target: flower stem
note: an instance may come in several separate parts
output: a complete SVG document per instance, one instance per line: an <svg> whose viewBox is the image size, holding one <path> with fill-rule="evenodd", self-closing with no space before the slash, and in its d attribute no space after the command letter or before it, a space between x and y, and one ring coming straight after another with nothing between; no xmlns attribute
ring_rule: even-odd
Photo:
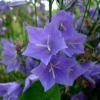
<svg viewBox="0 0 100 100"><path fill-rule="evenodd" d="M63 0L61 0L60 3L60 10L64 9L63 8Z"/></svg>
<svg viewBox="0 0 100 100"><path fill-rule="evenodd" d="M49 22L51 22L52 14L52 0L49 0Z"/></svg>

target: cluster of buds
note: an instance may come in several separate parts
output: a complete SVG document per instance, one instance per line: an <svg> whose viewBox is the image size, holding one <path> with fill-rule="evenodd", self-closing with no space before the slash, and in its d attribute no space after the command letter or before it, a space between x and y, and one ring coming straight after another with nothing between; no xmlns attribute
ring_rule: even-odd
<svg viewBox="0 0 100 100"><path fill-rule="evenodd" d="M87 62L90 57L91 59L92 54L91 56L90 49L88 48L86 48L84 53L78 55L77 58L78 60L81 59L83 63Z"/></svg>
<svg viewBox="0 0 100 100"><path fill-rule="evenodd" d="M91 22L89 19L85 19L84 21L84 25L86 29L90 26Z"/></svg>
<svg viewBox="0 0 100 100"><path fill-rule="evenodd" d="M16 45L15 47L18 55L21 55L22 53L22 49L24 42L19 40L17 40Z"/></svg>

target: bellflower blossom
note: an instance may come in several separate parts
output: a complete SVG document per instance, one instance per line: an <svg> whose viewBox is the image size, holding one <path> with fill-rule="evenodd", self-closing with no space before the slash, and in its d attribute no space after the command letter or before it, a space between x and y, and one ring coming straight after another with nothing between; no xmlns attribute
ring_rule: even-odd
<svg viewBox="0 0 100 100"><path fill-rule="evenodd" d="M63 50L63 52L67 55L71 57L73 54L77 54L84 53L84 43L86 39L86 35L81 34L77 33L76 34L70 37L65 38L66 45L69 47Z"/></svg>
<svg viewBox="0 0 100 100"><path fill-rule="evenodd" d="M93 17L93 19L95 19L95 20L98 18L98 15L99 15L98 10L96 8L92 8L88 11L88 14L90 17ZM97 11L95 12L95 11ZM95 13L95 14L94 14Z"/></svg>
<svg viewBox="0 0 100 100"><path fill-rule="evenodd" d="M89 62L91 61L88 62L83 64L82 67L84 68L85 72L83 75L84 77L92 83L95 84L95 80L93 79L98 78L99 78L100 80L100 76L98 77L98 76L100 73L100 65L98 64L95 63L97 62Z"/></svg>
<svg viewBox="0 0 100 100"><path fill-rule="evenodd" d="M39 17L34 15L33 18L33 19L37 21L37 24L40 28L43 24L43 23Z"/></svg>
<svg viewBox="0 0 100 100"><path fill-rule="evenodd" d="M69 37L73 35L74 35L75 31L74 26L73 24L74 20L69 14L70 13L65 12L67 11L62 10L61 11L56 14L56 15L52 17L52 22L53 20L56 24L58 28L61 32L63 37L66 38L64 37Z"/></svg>
<svg viewBox="0 0 100 100"><path fill-rule="evenodd" d="M67 48L66 44L65 43L64 38L62 37L60 32L55 25L55 23L51 23L47 24L44 28L43 30L43 28L39 28L28 26L26 26L26 29L28 33L30 42L27 47L23 54L24 55L32 57L39 59L45 64L47 65L49 62L52 55L56 55L59 51L65 48Z"/></svg>
<svg viewBox="0 0 100 100"><path fill-rule="evenodd" d="M20 7L23 6L27 4L27 2L22 0L18 0L20 1L14 1L9 3L9 7L14 7L12 8L16 7Z"/></svg>
<svg viewBox="0 0 100 100"><path fill-rule="evenodd" d="M1 17L0 20L0 26L2 26L3 21Z"/></svg>
<svg viewBox="0 0 100 100"><path fill-rule="evenodd" d="M41 82L45 90L46 91L52 87L55 83L62 84L67 86L72 85L74 81L76 78L84 73L84 70L79 66L75 60L76 59L71 58L67 58L63 56L52 56L52 57L48 65L47 66L43 63L41 62L39 66L35 68L31 71L33 75L39 76Z"/></svg>
<svg viewBox="0 0 100 100"><path fill-rule="evenodd" d="M8 5L8 3L7 5L4 1L0 1L0 13L4 13L5 11L9 11L10 9Z"/></svg>
<svg viewBox="0 0 100 100"><path fill-rule="evenodd" d="M18 100L18 99L20 96L22 92L22 89L20 84L16 82L12 82L8 83L0 83L0 96L3 97L3 100Z"/></svg>
<svg viewBox="0 0 100 100"><path fill-rule="evenodd" d="M23 67L19 57L18 58L17 52L14 45L13 44L13 43L7 40L1 40L6 42L2 43L3 45L4 50L3 50L2 54L3 56L4 54L5 58L1 60L1 64L2 63L7 66L7 72L10 72L14 70L17 71L19 67L22 68Z"/></svg>
<svg viewBox="0 0 100 100"><path fill-rule="evenodd" d="M6 33L7 29L6 27L1 27L0 30L0 35L4 35Z"/></svg>
<svg viewBox="0 0 100 100"><path fill-rule="evenodd" d="M80 93L73 95L75 96L72 96L71 100L85 100L85 96L84 96L83 92L78 92Z"/></svg>
<svg viewBox="0 0 100 100"><path fill-rule="evenodd" d="M78 7L80 11L80 15L83 15L81 14L85 11L85 7L83 3L83 0L66 0L64 1L65 9L66 9L72 13L74 13L75 7L76 5Z"/></svg>
<svg viewBox="0 0 100 100"><path fill-rule="evenodd" d="M81 31L84 32L86 30L85 25L84 23L83 23L82 22L83 18L84 17L80 17L76 22L75 25L75 29L77 29L78 31L79 27ZM82 24L83 25L80 24L82 23ZM81 25L81 27L79 26Z"/></svg>

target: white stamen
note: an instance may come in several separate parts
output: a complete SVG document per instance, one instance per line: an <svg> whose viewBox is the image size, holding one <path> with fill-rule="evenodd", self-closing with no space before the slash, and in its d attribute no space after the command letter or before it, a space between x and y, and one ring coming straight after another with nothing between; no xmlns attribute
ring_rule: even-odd
<svg viewBox="0 0 100 100"><path fill-rule="evenodd" d="M73 48L77 48L70 42L69 43Z"/></svg>
<svg viewBox="0 0 100 100"><path fill-rule="evenodd" d="M7 93L2 96L7 96L8 94Z"/></svg>
<svg viewBox="0 0 100 100"><path fill-rule="evenodd" d="M89 66L89 69L93 69L95 67L93 66Z"/></svg>
<svg viewBox="0 0 100 100"><path fill-rule="evenodd" d="M50 44L50 35L48 35L47 41L47 45L48 51L51 51Z"/></svg>
<svg viewBox="0 0 100 100"><path fill-rule="evenodd" d="M54 67L55 68L61 69L62 68L55 66L57 65L61 62L59 60L55 65L51 63L50 62L50 67L49 72L52 72L53 78L55 79Z"/></svg>
<svg viewBox="0 0 100 100"><path fill-rule="evenodd" d="M66 27L62 24L64 23L61 23L61 27L65 30L66 30Z"/></svg>
<svg viewBox="0 0 100 100"><path fill-rule="evenodd" d="M73 45L75 44L81 44L80 42L75 42L74 44L74 41L70 42L67 43L70 44L72 46L74 47L72 48L77 48ZM74 40L75 40L75 39L74 38Z"/></svg>
<svg viewBox="0 0 100 100"><path fill-rule="evenodd" d="M16 59L17 55L17 53L13 58L8 61L9 62L10 62Z"/></svg>
<svg viewBox="0 0 100 100"><path fill-rule="evenodd" d="M47 45L41 44L34 44L37 46L43 47L47 47Z"/></svg>
<svg viewBox="0 0 100 100"><path fill-rule="evenodd" d="M77 43L72 43L75 44L82 44L79 42L75 42Z"/></svg>
<svg viewBox="0 0 100 100"><path fill-rule="evenodd" d="M51 67L53 77L55 80L55 75L53 67Z"/></svg>
<svg viewBox="0 0 100 100"><path fill-rule="evenodd" d="M10 97L8 97L8 100L10 100Z"/></svg>
<svg viewBox="0 0 100 100"><path fill-rule="evenodd" d="M59 60L55 65L57 65L61 62Z"/></svg>
<svg viewBox="0 0 100 100"><path fill-rule="evenodd" d="M49 45L50 39L50 35L48 35L47 41L47 45Z"/></svg>
<svg viewBox="0 0 100 100"><path fill-rule="evenodd" d="M48 35L47 40L47 44L46 45L44 44L35 44L36 46L45 47L49 50L47 51L51 51L50 44L50 35Z"/></svg>
<svg viewBox="0 0 100 100"><path fill-rule="evenodd" d="M72 72L74 70L71 68L70 67L69 72Z"/></svg>

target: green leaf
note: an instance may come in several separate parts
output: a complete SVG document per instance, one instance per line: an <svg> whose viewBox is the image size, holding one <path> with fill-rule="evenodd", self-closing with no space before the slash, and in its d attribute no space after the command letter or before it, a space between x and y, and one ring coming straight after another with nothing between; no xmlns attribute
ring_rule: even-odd
<svg viewBox="0 0 100 100"><path fill-rule="evenodd" d="M37 81L31 85L21 96L19 99L20 100L43 100L40 98L42 98L44 91L44 90L40 82L41 81Z"/></svg>
<svg viewBox="0 0 100 100"><path fill-rule="evenodd" d="M46 92L45 91L43 100L60 100L60 92L59 87L56 83L53 87ZM42 99L41 98L41 100L42 100Z"/></svg>
<svg viewBox="0 0 100 100"><path fill-rule="evenodd" d="M85 41L85 46L86 46L94 50L94 49L91 45L86 42Z"/></svg>
<svg viewBox="0 0 100 100"><path fill-rule="evenodd" d="M44 92L44 89L41 83L39 82L41 81L37 81L31 85L21 96L19 99L20 100L60 100L60 93L59 86L56 84L50 89L48 91Z"/></svg>

